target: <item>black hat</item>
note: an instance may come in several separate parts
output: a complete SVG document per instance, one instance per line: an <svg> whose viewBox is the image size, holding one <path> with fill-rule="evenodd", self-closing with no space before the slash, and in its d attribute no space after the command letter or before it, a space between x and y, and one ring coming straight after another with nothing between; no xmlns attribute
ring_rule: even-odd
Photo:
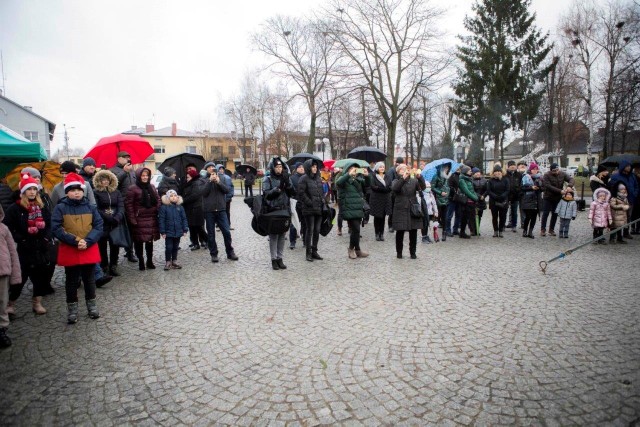
<svg viewBox="0 0 640 427"><path fill-rule="evenodd" d="M521 161L518 161L517 165L519 166L522 165L527 166L527 162L523 160L519 160Z"/></svg>
<svg viewBox="0 0 640 427"><path fill-rule="evenodd" d="M83 168L87 166L96 166L96 163L94 159L90 157L88 157L83 160L82 167Z"/></svg>
<svg viewBox="0 0 640 427"><path fill-rule="evenodd" d="M68 160L62 163L60 167L60 171L62 172L71 173L71 172L76 173L79 168L80 167L73 162Z"/></svg>
<svg viewBox="0 0 640 427"><path fill-rule="evenodd" d="M509 160L507 164L509 168L509 166L515 166L516 164L517 163L513 160Z"/></svg>
<svg viewBox="0 0 640 427"><path fill-rule="evenodd" d="M493 172L502 172L502 168L501 165L497 164L493 167Z"/></svg>
<svg viewBox="0 0 640 427"><path fill-rule="evenodd" d="M598 165L597 169L596 174L598 174L604 171L606 171L608 170L607 167L601 164L599 165Z"/></svg>
<svg viewBox="0 0 640 427"><path fill-rule="evenodd" d="M397 157L395 161L395 163L399 164L403 164L404 162L404 158L402 157Z"/></svg>
<svg viewBox="0 0 640 427"><path fill-rule="evenodd" d="M554 170L559 169L559 165L556 163L551 163L550 168L550 170Z"/></svg>
<svg viewBox="0 0 640 427"><path fill-rule="evenodd" d="M170 177L175 174L177 173L175 169L171 167L168 166L164 168L163 173L166 177Z"/></svg>

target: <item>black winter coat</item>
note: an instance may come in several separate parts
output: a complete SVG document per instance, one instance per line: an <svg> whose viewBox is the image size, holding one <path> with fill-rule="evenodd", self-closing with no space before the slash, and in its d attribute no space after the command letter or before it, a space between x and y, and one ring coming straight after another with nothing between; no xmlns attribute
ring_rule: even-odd
<svg viewBox="0 0 640 427"><path fill-rule="evenodd" d="M539 211L542 207L542 202L541 177L532 177L533 185L521 185L521 196L520 205L523 210L535 210ZM535 186L539 188L536 190L532 189Z"/></svg>
<svg viewBox="0 0 640 427"><path fill-rule="evenodd" d="M417 191L424 191L426 185L423 177L419 174L417 178L398 178L394 180L391 187L395 195L395 201L393 209L392 223L393 229L401 231L405 230L421 229L423 226L423 218L413 218L410 213L411 203L419 203L417 196Z"/></svg>
<svg viewBox="0 0 640 427"><path fill-rule="evenodd" d="M449 201L452 201L454 196L456 193L459 187L459 183L460 175L459 173L452 173L448 180L449 189Z"/></svg>
<svg viewBox="0 0 640 427"><path fill-rule="evenodd" d="M494 206L496 202L501 203L508 202L509 200L510 189L509 182L504 176L499 180L493 177L487 181L487 193L489 196L489 204L490 208Z"/></svg>
<svg viewBox="0 0 640 427"><path fill-rule="evenodd" d="M6 212L9 207L14 203L15 199L15 194L13 190L7 185L3 183L0 183L0 202L5 212Z"/></svg>
<svg viewBox="0 0 640 427"><path fill-rule="evenodd" d="M179 186L177 180L174 178L163 176L161 181L157 189L158 194L162 197L164 195L171 189L179 193Z"/></svg>
<svg viewBox="0 0 640 427"><path fill-rule="evenodd" d="M483 177L477 179L472 179L473 186L475 193L479 196L479 200L477 204L477 207L482 210L486 209L486 203L485 199L487 192L487 180Z"/></svg>
<svg viewBox="0 0 640 427"><path fill-rule="evenodd" d="M189 226L202 226L204 222L204 214L202 193L206 182L201 176L184 182L181 192L183 200L183 205Z"/></svg>
<svg viewBox="0 0 640 427"><path fill-rule="evenodd" d="M507 179L509 183L509 195L508 197L509 201L515 201L519 200L520 194L520 189L522 178L522 173L515 171L514 172L506 171L505 175L504 175L503 179Z"/></svg>
<svg viewBox="0 0 640 427"><path fill-rule="evenodd" d="M36 234L28 234L28 211L15 201L5 212L5 216L3 222L9 229L16 244L18 254L22 268L46 265L49 263L49 243L52 239L51 226L51 213L45 205L41 209L42 216L45 223L45 229L39 229ZM23 277L23 282L26 282L26 277Z"/></svg>
<svg viewBox="0 0 640 427"><path fill-rule="evenodd" d="M125 215L124 198L118 190L114 188L112 191L96 189L94 194L98 211L103 220L103 235L107 235L114 228L123 220ZM108 213L110 209L112 213Z"/></svg>
<svg viewBox="0 0 640 427"><path fill-rule="evenodd" d="M385 185L374 175L371 176L371 184L370 189L371 191L369 199L370 209L370 215L376 218L382 218L387 215L391 215L392 204L391 197L392 192L391 187L393 180L390 175L385 174L384 177Z"/></svg>
<svg viewBox="0 0 640 427"><path fill-rule="evenodd" d="M205 178L205 182L202 195L203 199L203 208L204 212L211 212L226 211L226 194L232 190L226 184L224 179L220 178L219 182L215 183L208 178Z"/></svg>
<svg viewBox="0 0 640 427"><path fill-rule="evenodd" d="M323 186L319 171L318 171L312 176L311 167L313 163L311 159L304 162L304 167L305 173L299 180L297 188L297 199L300 204L301 202L301 210L303 215L321 215L324 203L323 190Z"/></svg>
<svg viewBox="0 0 640 427"><path fill-rule="evenodd" d="M289 176L284 174L276 175L273 171L270 175L264 179L262 185L264 197L264 202L267 206L269 211L282 210L286 210L290 211L290 197L294 194L293 185Z"/></svg>

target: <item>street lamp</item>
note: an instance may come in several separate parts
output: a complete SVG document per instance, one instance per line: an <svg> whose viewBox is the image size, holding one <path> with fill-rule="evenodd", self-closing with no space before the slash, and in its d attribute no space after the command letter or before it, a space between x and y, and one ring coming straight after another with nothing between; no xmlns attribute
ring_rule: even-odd
<svg viewBox="0 0 640 427"><path fill-rule="evenodd" d="M71 127L67 128L66 125L67 124L63 124L64 132L64 138L65 148L67 160L70 160L69 149L69 138L68 136L67 129L75 129L75 127Z"/></svg>

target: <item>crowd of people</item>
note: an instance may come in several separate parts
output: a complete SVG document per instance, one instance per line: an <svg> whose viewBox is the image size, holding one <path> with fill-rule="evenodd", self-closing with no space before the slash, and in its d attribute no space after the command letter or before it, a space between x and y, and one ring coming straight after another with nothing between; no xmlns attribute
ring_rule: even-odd
<svg viewBox="0 0 640 427"><path fill-rule="evenodd" d="M152 171L144 166L134 171L128 152L119 152L115 167L97 171L94 159L85 158L81 167L67 160L59 167L64 180L48 192L42 187L40 171L29 167L22 169L19 189L12 193L5 184L0 187L0 262L0 348L12 345L7 333L10 316L16 313L16 303L28 279L32 282L32 311L38 315L47 314L42 298L56 291L50 284L57 264L64 267L68 324L78 322L78 288L83 285L88 317L100 318L95 291L122 273L117 268L122 247L129 262L138 263L139 271L154 269L154 242L163 239L165 251L165 271L181 269L178 258L181 237L189 236L191 251L208 250L211 262L219 263L216 227L222 235L227 260L238 261L233 245L230 210L234 193L233 182L225 173L224 166L208 162L201 171L193 164L188 164L179 180L175 169L167 168L157 190L150 182ZM487 178L474 166L463 164L454 171L452 162L438 165L431 181L425 180L419 169L409 167L400 156L388 171L382 161L364 169L355 162L333 170L328 181L321 178L321 165L311 160L294 164L292 170L280 157L274 157L269 164L260 195L247 195L249 199L260 198L262 213L276 212L285 217L286 227L274 226L267 233L271 265L274 270L285 270L284 251L288 233L290 249L295 249L298 237L302 237L306 262L323 261L319 248L323 221L332 222L331 211L337 206L337 235L342 237L345 221L348 234L347 259L354 260L370 255L361 247L361 230L373 216L375 241L385 241L385 231L395 234L396 258L404 257L404 235L408 234L409 259L417 259L418 229L424 244L443 242L455 236L465 240L479 235L484 210L491 211L493 238L503 238L507 229L517 232L519 224L524 238L533 239L536 222L540 218L540 236L556 236L555 226L559 219L558 238L568 238L571 221L577 216L574 183L555 163L543 176L537 163L508 162L505 171L498 163ZM601 165L589 181L593 194L588 216L598 243L604 243L604 230L621 227L640 218L640 170L623 161L613 174ZM640 223L611 235L610 242L624 243L634 234L640 234Z"/></svg>

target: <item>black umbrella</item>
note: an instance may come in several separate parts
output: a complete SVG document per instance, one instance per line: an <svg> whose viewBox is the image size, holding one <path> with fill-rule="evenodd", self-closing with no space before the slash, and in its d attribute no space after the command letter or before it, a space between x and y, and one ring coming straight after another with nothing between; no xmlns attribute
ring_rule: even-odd
<svg viewBox="0 0 640 427"><path fill-rule="evenodd" d="M614 167L618 166L621 161L625 161L629 163L634 167L640 166L640 156L632 154L622 154L618 155L609 156L599 164L609 167Z"/></svg>
<svg viewBox="0 0 640 427"><path fill-rule="evenodd" d="M381 150L375 147L364 146L362 147L357 147L352 150L347 154L347 158L351 158L363 160L367 161L369 163L373 163L383 161L386 159L387 155Z"/></svg>
<svg viewBox="0 0 640 427"><path fill-rule="evenodd" d="M323 160L317 156L307 153L300 153L293 156L285 162L289 165L292 166L297 162L305 162L305 161L310 159L317 163L320 168L323 164Z"/></svg>
<svg viewBox="0 0 640 427"><path fill-rule="evenodd" d="M195 154L187 153L183 153L166 158L158 168L159 171L164 173L164 169L167 167L171 167L175 169L177 178L184 178L186 175L186 169L187 165L191 164L195 165L196 168L199 172L203 167L206 162L203 156Z"/></svg>
<svg viewBox="0 0 640 427"><path fill-rule="evenodd" d="M257 173L257 169L251 165L241 164L236 167L236 172L241 175L245 175L250 172L254 174L255 176Z"/></svg>

